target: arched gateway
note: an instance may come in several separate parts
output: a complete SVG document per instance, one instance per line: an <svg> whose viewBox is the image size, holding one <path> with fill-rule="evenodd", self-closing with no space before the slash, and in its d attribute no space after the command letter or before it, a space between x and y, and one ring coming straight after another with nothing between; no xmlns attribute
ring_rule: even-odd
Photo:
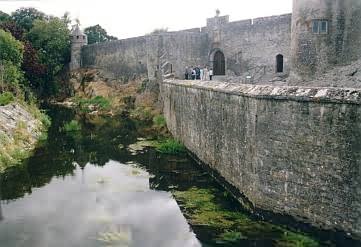
<svg viewBox="0 0 361 247"><path fill-rule="evenodd" d="M213 53L213 71L214 75L225 75L225 57L222 51L218 50Z"/></svg>

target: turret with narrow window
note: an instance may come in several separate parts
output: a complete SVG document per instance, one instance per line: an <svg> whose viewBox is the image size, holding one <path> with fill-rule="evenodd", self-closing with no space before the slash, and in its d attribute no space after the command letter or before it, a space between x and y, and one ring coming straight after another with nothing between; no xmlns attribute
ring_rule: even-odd
<svg viewBox="0 0 361 247"><path fill-rule="evenodd" d="M80 29L79 25L77 24L73 26L71 33L71 55L70 70L74 70L80 68L81 66L81 50L83 46L88 44L87 37Z"/></svg>

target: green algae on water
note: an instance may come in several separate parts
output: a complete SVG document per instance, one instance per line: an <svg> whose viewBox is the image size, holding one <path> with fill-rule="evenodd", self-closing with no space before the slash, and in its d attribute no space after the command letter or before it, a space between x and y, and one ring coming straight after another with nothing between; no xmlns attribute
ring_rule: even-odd
<svg viewBox="0 0 361 247"><path fill-rule="evenodd" d="M280 247L315 247L320 246L318 242L310 237L306 234L291 231L282 226L274 225L264 221L256 221L251 219L244 213L226 208L218 203L217 200L226 200L224 195L214 190L193 187L185 191L173 191L174 196L186 212L186 216L192 225L206 226L221 233L216 236L216 240L219 242L237 243L246 240L266 239L275 246Z"/></svg>

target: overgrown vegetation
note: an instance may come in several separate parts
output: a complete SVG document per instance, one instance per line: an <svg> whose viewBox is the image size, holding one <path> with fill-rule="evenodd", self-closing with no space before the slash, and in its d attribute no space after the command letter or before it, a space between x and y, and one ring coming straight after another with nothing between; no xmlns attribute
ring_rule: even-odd
<svg viewBox="0 0 361 247"><path fill-rule="evenodd" d="M155 115L157 116L153 117L153 123L155 127L160 128L166 127L166 121L163 115Z"/></svg>
<svg viewBox="0 0 361 247"><path fill-rule="evenodd" d="M222 200L222 195L216 195L214 191L207 189L201 189L193 187L185 191L178 191L172 192L177 200L186 211L186 215L189 219L192 225L198 225L207 226L211 228L218 229L222 231L217 238L220 243L223 242L241 243L242 240L252 240L262 236L263 239L267 239L275 244L272 246L283 247L316 247L320 244L315 240L308 236L300 233L290 231L283 227L273 225L267 222L251 220L247 215L241 212L231 211L217 203L216 200Z"/></svg>
<svg viewBox="0 0 361 247"><path fill-rule="evenodd" d="M15 99L14 95L10 92L5 92L1 94L0 95L0 106L8 105L9 104L15 101Z"/></svg>
<svg viewBox="0 0 361 247"><path fill-rule="evenodd" d="M97 110L98 111L107 111L111 110L111 99L100 96L96 96L96 97L89 99L85 99L77 98L76 97L75 102L79 108L82 112L89 112Z"/></svg>
<svg viewBox="0 0 361 247"><path fill-rule="evenodd" d="M0 12L0 61L2 69L0 78L3 78L2 84L1 91L8 91L12 92L16 95L27 90L31 90L36 95L44 99L56 96L64 84L58 79L70 59L70 32L68 28L70 22L68 14L61 18L50 16L33 8L20 8L10 15Z"/></svg>
<svg viewBox="0 0 361 247"><path fill-rule="evenodd" d="M178 154L187 152L185 147L180 141L173 139L167 139L163 141L162 141L158 144L156 146L157 151L164 154Z"/></svg>
<svg viewBox="0 0 361 247"><path fill-rule="evenodd" d="M84 33L87 35L88 39L88 44L91 44L104 42L108 41L117 40L117 38L113 36L109 35L108 35L107 31L98 24L96 25L85 28Z"/></svg>
<svg viewBox="0 0 361 247"><path fill-rule="evenodd" d="M70 121L71 122L65 124L64 126L64 130L67 132L74 132L79 131L81 130L81 126L79 122L77 120L74 120Z"/></svg>
<svg viewBox="0 0 361 247"><path fill-rule="evenodd" d="M20 164L22 160L30 156L32 152L33 145L35 141L32 135L29 131L26 122L19 120L16 125L16 127L11 131L14 133L9 133L8 135L4 133L0 133L0 173L4 171L8 167ZM35 105L23 105L26 109L34 118L38 120L42 123L37 130L38 140L42 142L47 139L47 130L51 123L50 119L45 113L40 111ZM21 102L16 104L26 104Z"/></svg>

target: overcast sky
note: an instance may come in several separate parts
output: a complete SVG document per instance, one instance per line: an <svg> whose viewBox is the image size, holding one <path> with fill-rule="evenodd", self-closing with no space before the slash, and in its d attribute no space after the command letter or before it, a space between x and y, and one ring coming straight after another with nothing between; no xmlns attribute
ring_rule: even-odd
<svg viewBox="0 0 361 247"><path fill-rule="evenodd" d="M188 28L201 27L206 25L206 18L213 17L217 8L221 10L221 15L230 15L230 21L289 13L292 11L292 0L195 0L95 0L40 0L34 1L4 0L0 0L0 10L4 12L10 13L21 7L34 7L48 14L58 16L62 16L66 11L70 12L72 19L79 18L83 28L93 25L99 24L107 30L109 34L122 38L140 36L150 32L156 28L168 27L170 31L174 31Z"/></svg>

